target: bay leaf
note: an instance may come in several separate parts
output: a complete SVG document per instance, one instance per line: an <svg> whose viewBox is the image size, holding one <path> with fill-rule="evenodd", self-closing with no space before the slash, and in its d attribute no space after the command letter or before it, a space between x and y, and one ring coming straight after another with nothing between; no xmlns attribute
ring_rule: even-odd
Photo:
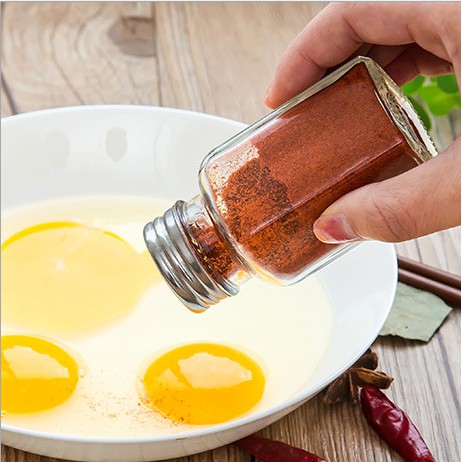
<svg viewBox="0 0 462 462"><path fill-rule="evenodd" d="M393 305L389 315L379 335L383 336L390 335L400 336L407 339L420 340L428 342L447 316L453 310L441 299L433 294L404 284L399 282Z"/></svg>

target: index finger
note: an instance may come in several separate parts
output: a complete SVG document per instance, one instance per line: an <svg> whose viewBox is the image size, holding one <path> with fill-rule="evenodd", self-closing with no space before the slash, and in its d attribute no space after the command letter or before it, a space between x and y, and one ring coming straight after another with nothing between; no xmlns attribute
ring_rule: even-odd
<svg viewBox="0 0 462 462"><path fill-rule="evenodd" d="M330 4L309 23L287 48L281 59L267 94L266 102L268 106L275 107L316 82L323 76L327 69L343 62L365 43L394 46L416 42L422 47L443 59L450 60L439 31L441 24L441 15L432 2L428 5L414 2L399 3L377 2L358 2L354 3L338 3ZM443 13L444 19L448 19L455 14L445 9Z"/></svg>

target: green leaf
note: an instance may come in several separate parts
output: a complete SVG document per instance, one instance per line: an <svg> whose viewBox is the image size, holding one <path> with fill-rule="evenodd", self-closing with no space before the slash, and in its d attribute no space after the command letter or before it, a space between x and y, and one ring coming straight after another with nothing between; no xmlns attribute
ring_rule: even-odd
<svg viewBox="0 0 462 462"><path fill-rule="evenodd" d="M441 96L433 100L428 102L428 106L431 112L436 116L444 116L450 113L452 109L459 106L460 102L460 98L453 94L445 94L448 96L446 97Z"/></svg>
<svg viewBox="0 0 462 462"><path fill-rule="evenodd" d="M425 341L428 342L450 312L451 308L444 303L440 298L428 292L413 288L402 283L398 283L397 291L393 305L389 315L379 335L396 335L405 338Z"/></svg>
<svg viewBox="0 0 462 462"><path fill-rule="evenodd" d="M447 93L457 93L460 91L459 90L456 78L454 74L449 74L451 75L446 75L437 77L437 82L440 89Z"/></svg>
<svg viewBox="0 0 462 462"><path fill-rule="evenodd" d="M431 114L435 116L444 116L448 114L455 108L461 108L460 94L455 76L454 74L427 78L420 75L407 84L402 87L403 92L407 95L428 130L430 130L432 126Z"/></svg>
<svg viewBox="0 0 462 462"><path fill-rule="evenodd" d="M424 101L428 102L428 101L433 99L442 93L442 92L435 81L429 84L424 86L423 86L418 89L417 93Z"/></svg>
<svg viewBox="0 0 462 462"><path fill-rule="evenodd" d="M402 91L407 95L411 95L415 93L422 85L425 80L426 79L422 76L417 76L416 78L402 86Z"/></svg>
<svg viewBox="0 0 462 462"><path fill-rule="evenodd" d="M431 84L420 88L417 93L427 104L430 112L436 116L443 116L448 114L454 107L458 106L459 100L460 98L458 94L452 93L447 93L442 91L437 84Z"/></svg>
<svg viewBox="0 0 462 462"><path fill-rule="evenodd" d="M432 127L431 119L429 115L422 105L412 97L408 97L414 107L420 118L424 124L428 131L430 131Z"/></svg>

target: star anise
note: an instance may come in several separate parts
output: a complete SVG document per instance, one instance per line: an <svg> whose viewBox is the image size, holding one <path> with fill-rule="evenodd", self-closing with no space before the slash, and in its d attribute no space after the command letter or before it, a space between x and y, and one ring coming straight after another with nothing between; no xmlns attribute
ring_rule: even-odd
<svg viewBox="0 0 462 462"><path fill-rule="evenodd" d="M358 404L358 398L359 388L367 384L371 384L381 389L387 389L391 384L394 379L383 372L376 371L378 364L378 355L369 348L358 361L328 386L323 399L324 403L329 404L334 404L350 399L354 404Z"/></svg>

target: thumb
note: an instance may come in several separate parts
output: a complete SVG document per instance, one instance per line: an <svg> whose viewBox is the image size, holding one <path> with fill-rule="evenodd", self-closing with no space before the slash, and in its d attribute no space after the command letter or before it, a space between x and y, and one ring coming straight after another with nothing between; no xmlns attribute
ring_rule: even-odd
<svg viewBox="0 0 462 462"><path fill-rule="evenodd" d="M400 242L459 225L461 217L460 178L460 138L445 151L435 158L394 178L362 187L345 195L327 208L314 224L314 232L319 239L326 243L336 243L370 239L391 242Z"/></svg>

